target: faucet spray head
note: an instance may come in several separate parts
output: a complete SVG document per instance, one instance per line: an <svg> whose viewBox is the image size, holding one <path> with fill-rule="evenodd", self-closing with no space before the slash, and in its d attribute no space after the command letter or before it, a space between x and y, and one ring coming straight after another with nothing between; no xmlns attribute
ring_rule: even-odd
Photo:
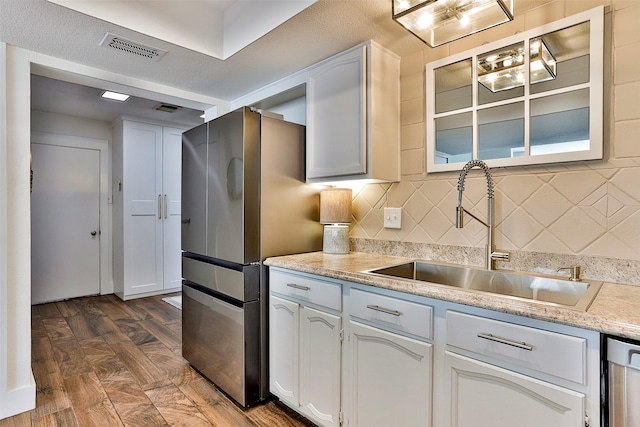
<svg viewBox="0 0 640 427"><path fill-rule="evenodd" d="M461 206L457 206L456 209L456 228L459 229L463 228L464 224L463 218L464 216L464 208Z"/></svg>

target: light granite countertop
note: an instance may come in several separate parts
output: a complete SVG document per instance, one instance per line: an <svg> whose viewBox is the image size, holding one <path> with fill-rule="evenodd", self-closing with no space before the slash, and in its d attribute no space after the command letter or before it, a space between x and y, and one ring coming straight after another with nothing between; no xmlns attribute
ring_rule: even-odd
<svg viewBox="0 0 640 427"><path fill-rule="evenodd" d="M586 312L572 309L533 303L501 297L486 293L480 293L426 283L417 283L367 274L361 272L413 260L409 258L358 252L354 252L344 255L336 255L314 252L310 253L269 258L265 261L266 265L294 270L411 294L473 306L582 328L627 338L640 340L640 286L604 283L595 299Z"/></svg>

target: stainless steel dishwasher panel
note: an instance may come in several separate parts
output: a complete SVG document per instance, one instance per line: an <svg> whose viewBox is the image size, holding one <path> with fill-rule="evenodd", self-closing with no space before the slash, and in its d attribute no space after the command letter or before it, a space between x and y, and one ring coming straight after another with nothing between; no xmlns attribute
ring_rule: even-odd
<svg viewBox="0 0 640 427"><path fill-rule="evenodd" d="M608 379L609 427L640 427L640 343L630 343L608 338L607 343Z"/></svg>

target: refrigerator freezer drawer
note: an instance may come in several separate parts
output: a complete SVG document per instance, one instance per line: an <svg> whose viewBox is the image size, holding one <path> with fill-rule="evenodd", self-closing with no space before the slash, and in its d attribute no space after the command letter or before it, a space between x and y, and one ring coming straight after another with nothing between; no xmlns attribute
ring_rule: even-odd
<svg viewBox="0 0 640 427"><path fill-rule="evenodd" d="M247 407L259 401L259 305L257 301L247 303L239 307L218 299L202 291L184 284L182 296L183 302L183 357L196 369L241 405Z"/></svg>
<svg viewBox="0 0 640 427"><path fill-rule="evenodd" d="M229 263L221 263L213 259L187 253L183 253L182 262L182 273L184 279L241 302L256 300L259 296L260 272L260 265L251 265L245 266Z"/></svg>

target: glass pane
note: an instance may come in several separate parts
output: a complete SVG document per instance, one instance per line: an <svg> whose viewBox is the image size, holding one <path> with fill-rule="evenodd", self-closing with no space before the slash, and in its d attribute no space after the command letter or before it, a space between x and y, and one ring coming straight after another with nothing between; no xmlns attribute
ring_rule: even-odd
<svg viewBox="0 0 640 427"><path fill-rule="evenodd" d="M530 132L530 145L531 155L537 155L588 150L590 146L589 121L589 89L585 89L532 100L530 106L531 115Z"/></svg>
<svg viewBox="0 0 640 427"><path fill-rule="evenodd" d="M590 22L585 22L580 24L549 33L530 41L530 77L531 85L530 92L534 94L556 89L589 82L590 40Z"/></svg>
<svg viewBox="0 0 640 427"><path fill-rule="evenodd" d="M435 89L435 113L440 113L465 108L471 107L472 103L472 63L471 58L434 69Z"/></svg>
<svg viewBox="0 0 640 427"><path fill-rule="evenodd" d="M486 53L478 56L478 103L481 105L493 102L524 96L524 41L516 44Z"/></svg>
<svg viewBox="0 0 640 427"><path fill-rule="evenodd" d="M466 162L472 159L473 142L473 130L472 113L470 112L435 119L436 135L436 164Z"/></svg>
<svg viewBox="0 0 640 427"><path fill-rule="evenodd" d="M524 102L519 102L502 106L484 109L478 112L478 140L479 158L483 160L516 157L524 156Z"/></svg>

